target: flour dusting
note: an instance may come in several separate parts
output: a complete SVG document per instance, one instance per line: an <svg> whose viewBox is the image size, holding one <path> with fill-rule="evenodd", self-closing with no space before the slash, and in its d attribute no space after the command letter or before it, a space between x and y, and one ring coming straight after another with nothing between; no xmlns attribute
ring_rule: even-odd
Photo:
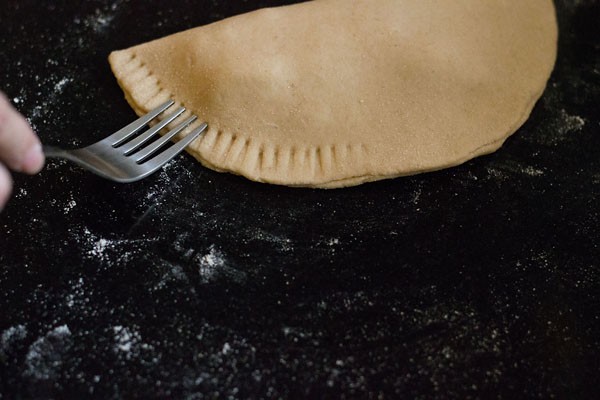
<svg viewBox="0 0 600 400"><path fill-rule="evenodd" d="M84 239L88 246L87 254L92 257L104 260L108 259L107 250L113 247L113 241L100 237L94 234L86 227L84 229Z"/></svg>
<svg viewBox="0 0 600 400"><path fill-rule="evenodd" d="M581 132L586 126L587 120L578 115L573 115L563 108L559 108L548 121L547 125L537 134L534 139L542 144L551 145L557 145L570 138L573 134ZM557 107L553 103L558 100L553 100L551 95L549 100L545 100L552 107Z"/></svg>
<svg viewBox="0 0 600 400"><path fill-rule="evenodd" d="M522 163L513 161L505 161L503 162L499 162L493 165L486 167L489 177L499 181L505 181L511 176L520 175L530 177L539 177L545 175L545 171L542 169L534 167L530 165L523 165Z"/></svg>
<svg viewBox="0 0 600 400"><path fill-rule="evenodd" d="M93 15L86 18L85 23L86 25L91 27L95 32L100 33L104 32L109 26L115 16L109 12L104 12L100 9L96 9ZM114 3L110 11L114 11L116 5Z"/></svg>
<svg viewBox="0 0 600 400"><path fill-rule="evenodd" d="M294 249L294 245L291 239L286 237L262 230L258 229L253 235L255 239L262 241L271 243L277 245L282 252L289 252Z"/></svg>
<svg viewBox="0 0 600 400"><path fill-rule="evenodd" d="M25 358L25 367L24 376L37 380L53 380L57 378L63 362L63 357L70 347L72 343L71 332L67 325L63 325L50 330L46 335L39 338L30 346Z"/></svg>
<svg viewBox="0 0 600 400"><path fill-rule="evenodd" d="M201 254L203 253L197 254L192 258L192 262L197 266L198 276L201 283L211 283L218 279L227 279L236 282L244 282L247 278L247 274L242 270L236 269L231 263L221 249L217 248L215 245L211 245L207 253Z"/></svg>
<svg viewBox="0 0 600 400"><path fill-rule="evenodd" d="M328 239L326 243L329 247L330 246L338 245L340 242L338 238L330 238L332 239Z"/></svg>
<svg viewBox="0 0 600 400"><path fill-rule="evenodd" d="M65 87L68 83L72 82L72 78L68 77L65 77L56 82L54 86L54 91L56 94L60 94L63 93Z"/></svg>
<svg viewBox="0 0 600 400"><path fill-rule="evenodd" d="M114 339L113 351L118 354L122 355L125 359L130 360L140 356L142 352L152 351L154 347L142 341L142 336L137 327L129 327L120 325L112 326L113 341Z"/></svg>
<svg viewBox="0 0 600 400"><path fill-rule="evenodd" d="M564 134L574 132L579 132L584 128L586 124L586 120L580 116L568 114L565 109L560 109L560 119L562 123L559 127L558 130L560 134Z"/></svg>
<svg viewBox="0 0 600 400"><path fill-rule="evenodd" d="M114 336L115 344L113 349L118 352L131 353L134 348L138 345L141 340L141 335L135 330L129 328L118 325L112 328Z"/></svg>
<svg viewBox="0 0 600 400"><path fill-rule="evenodd" d="M84 17L77 17L72 21L76 25L80 25L90 30L96 34L104 34L110 27L117 14L121 1L116 1L109 6L105 6L101 8L96 8L93 13Z"/></svg>
<svg viewBox="0 0 600 400"><path fill-rule="evenodd" d="M67 295L65 299L67 307L72 308L78 306L80 307L85 305L90 300L85 297L85 287L83 278L79 278L71 287L71 292Z"/></svg>
<svg viewBox="0 0 600 400"><path fill-rule="evenodd" d="M197 257L198 267L198 271L202 281L205 282L209 282L213 280L217 275L222 268L226 265L226 261L222 252L213 246L211 246L208 253Z"/></svg>
<svg viewBox="0 0 600 400"><path fill-rule="evenodd" d="M27 330L24 325L18 324L20 325L13 326L3 331L0 337L0 351L5 353L10 350L13 345L19 341L23 340L27 335Z"/></svg>
<svg viewBox="0 0 600 400"><path fill-rule="evenodd" d="M84 250L84 256L113 264L118 264L130 261L136 250L131 248L131 244L143 244L159 240L159 238L137 239L105 238L91 231L88 227L83 227L81 231L77 229L71 229L70 232L82 246Z"/></svg>
<svg viewBox="0 0 600 400"><path fill-rule="evenodd" d="M530 176L540 176L544 175L544 171L540 169L535 168L531 166L527 166L522 169L522 172Z"/></svg>
<svg viewBox="0 0 600 400"><path fill-rule="evenodd" d="M29 103L30 111L25 117L35 131L40 131L39 125L48 126L55 113L54 106L58 103L69 84L73 82L73 78L69 76L61 76L54 74L50 74L46 76L35 75L34 78L36 87L38 91L33 102L29 100L29 96L24 92L18 97L13 98L14 104ZM48 59L47 63L51 65L57 62L52 59ZM45 96L40 96L42 92Z"/></svg>
<svg viewBox="0 0 600 400"><path fill-rule="evenodd" d="M74 198L72 193L70 194L70 198L67 202L63 208L63 210L64 214L68 214L74 209L77 204L77 203Z"/></svg>

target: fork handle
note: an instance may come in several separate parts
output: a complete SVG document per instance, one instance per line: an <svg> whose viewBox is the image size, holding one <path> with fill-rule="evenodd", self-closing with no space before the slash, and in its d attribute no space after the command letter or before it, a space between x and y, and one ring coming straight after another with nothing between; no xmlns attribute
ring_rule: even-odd
<svg viewBox="0 0 600 400"><path fill-rule="evenodd" d="M53 146L43 145L42 147L44 155L47 157L51 157L54 158L61 157L59 158L65 157L66 151L60 148Z"/></svg>
<svg viewBox="0 0 600 400"><path fill-rule="evenodd" d="M47 158L60 158L67 159L89 169L89 165L74 154L78 150L68 150L53 146L42 145L42 149L44 154Z"/></svg>

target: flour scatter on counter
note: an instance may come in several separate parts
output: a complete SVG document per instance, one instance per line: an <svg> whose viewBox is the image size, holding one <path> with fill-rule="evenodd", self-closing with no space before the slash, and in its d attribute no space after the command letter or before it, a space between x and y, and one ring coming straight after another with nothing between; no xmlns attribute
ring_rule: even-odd
<svg viewBox="0 0 600 400"><path fill-rule="evenodd" d="M71 192L69 198L63 209L64 213L67 214L71 212L75 207L77 204L77 203L74 198L72 193Z"/></svg>
<svg viewBox="0 0 600 400"><path fill-rule="evenodd" d="M84 310L90 303L90 298L86 297L85 284L84 280L81 276L77 281L71 284L71 291L67 294L65 299L67 307L71 309L76 308Z"/></svg>
<svg viewBox="0 0 600 400"><path fill-rule="evenodd" d="M100 259L108 260L108 256L106 254L107 249L113 248L114 243L110 240L100 237L94 234L86 227L83 229L84 235L83 237L89 246L88 255Z"/></svg>
<svg viewBox="0 0 600 400"><path fill-rule="evenodd" d="M54 74L50 74L46 76L35 75L34 79L37 85L38 91L33 95L29 95L22 91L20 96L13 99L15 104L26 109L25 116L35 132L41 132L45 131L47 126L51 125L53 119L59 117L55 111L56 107L60 102L61 96L70 83L73 82L73 78L68 76L59 76ZM48 59L46 63L50 66L57 62L52 59Z"/></svg>
<svg viewBox="0 0 600 400"><path fill-rule="evenodd" d="M257 229L252 233L252 239L262 242L269 243L275 245L279 251L284 252L290 252L294 249L294 245L291 239L281 235L275 234L261 229Z"/></svg>
<svg viewBox="0 0 600 400"><path fill-rule="evenodd" d="M564 95L560 84L556 82L548 86L544 96L541 101L541 104L550 111L546 120L543 121L543 126L535 136L527 137L528 140L548 146L555 146L560 145L567 140L571 138L576 134L581 133L586 127L588 121L584 116L575 114L564 107Z"/></svg>
<svg viewBox="0 0 600 400"><path fill-rule="evenodd" d="M96 9L94 14L89 16L85 20L85 25L89 26L97 33L102 33L106 31L115 16L113 12L117 9L117 3L114 3L110 8L110 12L107 12L100 9Z"/></svg>
<svg viewBox="0 0 600 400"><path fill-rule="evenodd" d="M224 253L214 245L211 245L207 253L203 254L197 254L193 260L198 265L198 274L202 283L209 283L218 279L228 279L239 283L245 281L247 277L244 271L236 269L229 265L229 264Z"/></svg>
<svg viewBox="0 0 600 400"><path fill-rule="evenodd" d="M206 283L211 281L218 275L220 270L221 270L226 266L226 262L222 253L217 249L213 246L211 246L208 253L203 255L199 255L196 257L198 264L198 271L202 281Z"/></svg>
<svg viewBox="0 0 600 400"><path fill-rule="evenodd" d="M112 330L114 341L113 351L118 354L122 354L128 361L140 355L141 351L150 351L154 348L152 346L143 342L142 337L137 327L129 327L120 325L112 326Z"/></svg>
<svg viewBox="0 0 600 400"><path fill-rule="evenodd" d="M163 198L169 193L178 189L176 178L175 182L171 175L173 167L176 161L174 160L170 160L153 176L158 178L156 184L149 188L143 198L145 204L152 206L161 205Z"/></svg>
<svg viewBox="0 0 600 400"><path fill-rule="evenodd" d="M8 353L11 349L14 344L26 338L27 334L27 329L25 325L20 324L18 325L12 326L7 329L3 331L0 337L0 355Z"/></svg>
<svg viewBox="0 0 600 400"><path fill-rule="evenodd" d="M111 4L104 4L100 7L96 8L86 15L78 16L74 18L73 23L81 29L92 33L95 35L105 35L111 27L111 24L118 15L121 6L123 2L122 0L112 2ZM82 32L81 38L85 37L84 32Z"/></svg>
<svg viewBox="0 0 600 400"><path fill-rule="evenodd" d="M63 362L63 357L69 350L72 344L71 335L71 331L67 325L62 325L51 330L45 335L39 338L30 346L25 358L25 367L24 376L37 380L51 380L57 378Z"/></svg>
<svg viewBox="0 0 600 400"><path fill-rule="evenodd" d="M585 127L586 123L585 119L577 115L571 115L564 109L560 109L560 120L562 123L558 129L558 133L562 135L569 133L579 132Z"/></svg>
<svg viewBox="0 0 600 400"><path fill-rule="evenodd" d="M129 239L124 237L108 238L100 236L92 231L87 227L76 229L72 229L71 232L77 242L85 246L86 250L84 255L90 258L98 260L107 265L107 266L120 265L131 260L133 256L148 244L158 240L158 238L151 238Z"/></svg>

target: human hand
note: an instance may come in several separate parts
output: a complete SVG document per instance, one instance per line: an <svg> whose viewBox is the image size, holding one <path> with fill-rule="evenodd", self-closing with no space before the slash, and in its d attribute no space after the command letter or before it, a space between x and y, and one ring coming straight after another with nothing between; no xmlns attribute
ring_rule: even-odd
<svg viewBox="0 0 600 400"><path fill-rule="evenodd" d="M38 138L22 115L17 112L3 93L0 91L0 210L4 207L9 197L12 190L12 179L7 167L17 172L22 172L30 174L34 174L38 172L43 168L44 160L41 144Z"/></svg>

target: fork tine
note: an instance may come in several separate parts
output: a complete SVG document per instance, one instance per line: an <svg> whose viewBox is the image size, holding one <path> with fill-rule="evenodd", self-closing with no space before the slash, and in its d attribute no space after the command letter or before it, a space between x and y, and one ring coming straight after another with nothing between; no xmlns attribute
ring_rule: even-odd
<svg viewBox="0 0 600 400"><path fill-rule="evenodd" d="M174 136L198 118L196 116L192 116L187 119L165 134L159 139L137 153L135 155L137 163L141 163L147 159L152 155L158 150Z"/></svg>
<svg viewBox="0 0 600 400"><path fill-rule="evenodd" d="M119 148L123 153L123 154L127 156L144 144L149 140L159 131L185 111L184 107L179 108L173 113L166 117L154 126L139 136Z"/></svg>
<svg viewBox="0 0 600 400"><path fill-rule="evenodd" d="M182 139L170 147L166 150L162 152L142 165L146 167L148 171L155 171L167 162L174 158L177 155L188 145L197 138L207 127L206 123L204 123L196 128Z"/></svg>
<svg viewBox="0 0 600 400"><path fill-rule="evenodd" d="M112 146L118 146L124 142L146 125L153 119L158 115L168 108L174 104L174 101L170 100L152 110L148 113L114 133L105 139L110 142Z"/></svg>

